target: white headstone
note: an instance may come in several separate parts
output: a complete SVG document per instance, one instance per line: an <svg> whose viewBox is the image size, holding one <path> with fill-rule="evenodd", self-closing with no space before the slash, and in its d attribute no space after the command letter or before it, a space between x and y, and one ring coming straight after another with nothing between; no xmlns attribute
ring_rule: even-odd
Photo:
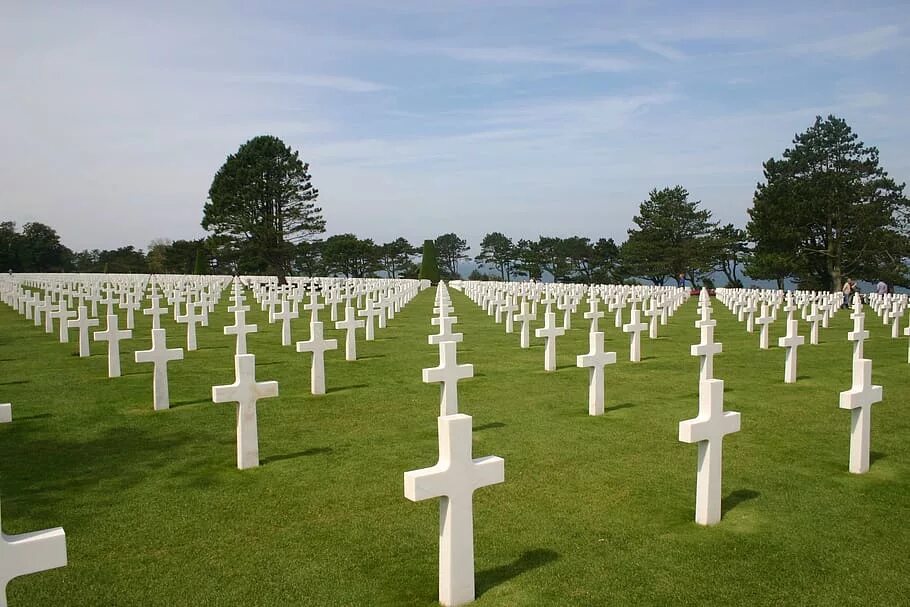
<svg viewBox="0 0 910 607"><path fill-rule="evenodd" d="M86 357L90 356L90 345L88 333L88 327L99 326L99 320L95 318L89 318L87 315L87 309L84 305L78 307L78 317L67 322L69 328L78 328L79 342L79 357Z"/></svg>
<svg viewBox="0 0 910 607"><path fill-rule="evenodd" d="M251 354L235 355L235 380L233 384L212 387L212 398L214 403L237 402L237 469L253 468L259 466L258 432L256 406L259 399L278 396L278 385L277 381L255 382L255 356Z"/></svg>
<svg viewBox="0 0 910 607"><path fill-rule="evenodd" d="M785 337L778 338L778 346L787 349L785 368L785 383L795 383L797 379L797 363L798 359L797 352L797 348L805 343L805 338L797 334L798 330L798 322L795 318L787 321L787 333Z"/></svg>
<svg viewBox="0 0 910 607"><path fill-rule="evenodd" d="M443 606L452 607L469 603L475 599L473 534L473 493L477 488L504 482L504 459L494 456L472 459L472 417L461 414L438 417L439 447L438 463L430 468L404 472L404 494L411 502L440 497L439 568L439 601Z"/></svg>
<svg viewBox="0 0 910 607"><path fill-rule="evenodd" d="M589 332L589 353L577 356L577 367L589 367L589 396L588 400L589 414L593 416L604 415L604 366L610 364L616 364L616 352L604 352L604 332Z"/></svg>
<svg viewBox="0 0 910 607"><path fill-rule="evenodd" d="M324 352L337 349L337 339L324 339L323 332L323 323L319 321L310 322L310 338L305 341L297 341L296 346L297 353L312 352L311 375L311 394L316 395L325 395L325 377Z"/></svg>
<svg viewBox="0 0 910 607"><path fill-rule="evenodd" d="M640 321L640 313L635 303L632 304L630 323L623 325L623 332L631 333L630 354L630 362L640 362L641 358L641 333L648 329L648 324L644 323Z"/></svg>
<svg viewBox="0 0 910 607"><path fill-rule="evenodd" d="M872 385L871 374L872 361L868 359L862 359L854 362L853 371L853 380L851 389L840 393L840 408L852 410L849 469L850 473L861 474L867 472L869 468L869 460L871 433L871 405L882 401L883 391L881 386Z"/></svg>
<svg viewBox="0 0 910 607"><path fill-rule="evenodd" d="M108 378L119 377L121 374L119 341L132 338L132 331L128 330L118 330L118 316L114 314L107 315L107 327L105 331L96 331L93 335L95 341L108 341Z"/></svg>
<svg viewBox="0 0 910 607"><path fill-rule="evenodd" d="M63 529L58 527L51 529L14 535L7 535L0 530L0 607L7 607L6 588L10 580L21 576L66 566L67 562L66 537Z"/></svg>
<svg viewBox="0 0 910 607"><path fill-rule="evenodd" d="M354 361L357 359L356 346L356 328L364 328L365 322L362 320L357 320L353 306L345 306L345 317L343 321L339 321L335 323L336 330L346 330L345 345L345 357L346 361Z"/></svg>
<svg viewBox="0 0 910 607"><path fill-rule="evenodd" d="M544 327L535 330L535 336L538 338L546 338L544 370L550 372L556 370L556 337L564 335L566 330L564 327L555 327L555 312L546 311L544 316L545 320Z"/></svg>
<svg viewBox="0 0 910 607"><path fill-rule="evenodd" d="M446 341L439 344L439 352L440 364L436 367L422 369L423 383L441 383L440 416L458 414L458 399L457 382L462 379L473 377L473 365L469 364L458 365L457 360L457 341Z"/></svg>
<svg viewBox="0 0 910 607"><path fill-rule="evenodd" d="M174 360L183 360L184 354L182 348L168 349L166 345L166 329L152 329L152 346L150 350L138 351L134 353L136 363L154 363L153 394L153 404L154 410L169 409L169 389L167 369L167 362Z"/></svg>
<svg viewBox="0 0 910 607"><path fill-rule="evenodd" d="M698 443L698 457L695 520L699 525L713 525L720 521L721 514L722 462L722 442L724 435L740 431L740 413L731 411L723 412L723 381L714 379L700 381L699 396L699 415L695 418L679 422L679 441L689 443Z"/></svg>

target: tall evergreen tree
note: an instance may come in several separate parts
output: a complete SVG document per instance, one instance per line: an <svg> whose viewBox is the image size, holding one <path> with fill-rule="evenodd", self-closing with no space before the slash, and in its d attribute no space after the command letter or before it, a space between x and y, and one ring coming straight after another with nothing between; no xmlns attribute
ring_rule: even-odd
<svg viewBox="0 0 910 607"><path fill-rule="evenodd" d="M325 230L325 222L315 202L318 192L311 183L308 164L301 162L298 154L275 136L258 136L244 143L235 154L230 155L214 177L203 213L202 227L230 240L225 246L235 246L238 253L238 271L277 274L281 283L289 271L296 253L295 244Z"/></svg>
<svg viewBox="0 0 910 607"><path fill-rule="evenodd" d="M910 206L903 194L904 184L897 184L880 165L878 150L863 143L844 120L833 116L823 119L819 115L812 126L793 140L793 147L785 150L780 160L772 158L764 163L764 182L757 185L747 229L755 243L755 259L750 266L750 274L760 278L781 278L770 274L793 275L805 288L839 289L846 276L886 280L906 284L908 280L906 260L910 254Z"/></svg>

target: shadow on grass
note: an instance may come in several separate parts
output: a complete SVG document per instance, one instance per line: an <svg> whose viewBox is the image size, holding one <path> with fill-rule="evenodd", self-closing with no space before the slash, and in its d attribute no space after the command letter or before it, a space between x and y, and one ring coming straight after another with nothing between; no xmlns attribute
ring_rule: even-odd
<svg viewBox="0 0 910 607"><path fill-rule="evenodd" d="M326 393L330 394L352 390L356 389L360 389L369 387L369 384L353 384L351 385L334 387L326 389Z"/></svg>
<svg viewBox="0 0 910 607"><path fill-rule="evenodd" d="M874 451L870 451L870 465L878 461L887 457L886 453Z"/></svg>
<svg viewBox="0 0 910 607"><path fill-rule="evenodd" d="M171 408L189 405L205 403L212 403L211 398L198 398L196 399L189 399L178 401L171 403Z"/></svg>
<svg viewBox="0 0 910 607"><path fill-rule="evenodd" d="M23 421L39 419L44 419L53 417L52 413L43 413L41 414L37 414L28 416L18 417L14 417L14 421Z"/></svg>
<svg viewBox="0 0 910 607"><path fill-rule="evenodd" d="M29 466L42 471L40 476L22 475L9 475L4 478L4 488L13 498L4 501L4 508L10 502L20 509L27 500L27 508L31 515L44 519L62 521L75 531L82 528L85 520L95 516L92 512L82 509L71 509L70 504L84 500L94 501L101 510L117 502L131 488L140 484L172 458L175 451L197 438L188 432L161 436L141 428L127 427L109 428L95 435L61 438L53 437L49 434L32 434L40 432L38 424L25 424L17 427L16 439L29 456Z"/></svg>
<svg viewBox="0 0 910 607"><path fill-rule="evenodd" d="M150 375L153 373L153 369L148 369L146 370L137 370L124 373L121 373L121 376L133 376Z"/></svg>
<svg viewBox="0 0 910 607"><path fill-rule="evenodd" d="M756 491L748 489L741 489L732 492L727 496L722 499L721 510L723 516L731 510L743 502L758 498L761 494Z"/></svg>
<svg viewBox="0 0 910 607"><path fill-rule="evenodd" d="M316 447L297 452L263 458L260 463L263 465L276 462L314 455L325 454L329 454L333 452L333 449L329 447Z"/></svg>
<svg viewBox="0 0 910 607"><path fill-rule="evenodd" d="M370 355L362 356L358 355L357 360L367 360L372 359L383 358L387 356L386 354L372 354Z"/></svg>
<svg viewBox="0 0 910 607"><path fill-rule="evenodd" d="M479 597L489 590L497 586L517 577L526 572L546 565L558 559L560 554L552 550L546 549L533 549L525 552L513 562L476 573L476 593Z"/></svg>
<svg viewBox="0 0 910 607"><path fill-rule="evenodd" d="M492 422L478 426L473 429L475 432L484 430L491 429L501 428L506 426L506 424L499 422Z"/></svg>
<svg viewBox="0 0 910 607"><path fill-rule="evenodd" d="M13 381L0 382L0 386L7 386L16 385L27 384L31 382L31 380L11 380Z"/></svg>
<svg viewBox="0 0 910 607"><path fill-rule="evenodd" d="M604 408L604 412L611 412L634 407L637 405L634 403L622 403L616 405Z"/></svg>

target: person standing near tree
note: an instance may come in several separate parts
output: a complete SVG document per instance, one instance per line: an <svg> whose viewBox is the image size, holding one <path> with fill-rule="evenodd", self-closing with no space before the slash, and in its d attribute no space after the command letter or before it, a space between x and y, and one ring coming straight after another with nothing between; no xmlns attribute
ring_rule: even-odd
<svg viewBox="0 0 910 607"><path fill-rule="evenodd" d="M887 283L880 279L876 286L876 293L880 295L886 295L889 291Z"/></svg>
<svg viewBox="0 0 910 607"><path fill-rule="evenodd" d="M848 277L845 281L842 289L843 297L842 308L849 308L851 303L853 294L854 294L855 284L852 279Z"/></svg>

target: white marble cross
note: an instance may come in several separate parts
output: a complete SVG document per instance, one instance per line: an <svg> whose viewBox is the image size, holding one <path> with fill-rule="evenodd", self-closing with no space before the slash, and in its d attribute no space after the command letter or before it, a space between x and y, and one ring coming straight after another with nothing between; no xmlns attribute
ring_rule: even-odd
<svg viewBox="0 0 910 607"><path fill-rule="evenodd" d="M270 321L275 323L278 319L282 321L282 346L287 346L291 345L291 320L298 317L298 311L292 309L292 304L287 298L281 298L281 312L273 312Z"/></svg>
<svg viewBox="0 0 910 607"><path fill-rule="evenodd" d="M687 443L698 443L698 457L695 520L700 525L713 525L720 521L721 514L722 464L722 442L725 435L740 431L740 413L731 411L723 412L723 381L714 379L700 381L699 394L699 412L698 417L680 422L679 427L679 441Z"/></svg>
<svg viewBox="0 0 910 607"><path fill-rule="evenodd" d="M505 303L499 308L505 315L505 333L510 334L514 332L514 312L518 311L518 306L511 296L506 296Z"/></svg>
<svg viewBox="0 0 910 607"><path fill-rule="evenodd" d="M863 358L864 352L864 341L870 337L870 332L864 328L865 315L863 309L860 295L857 294L854 299L854 310L851 314L851 319L855 320L853 331L848 332L848 340L854 341L853 354L853 361L854 365Z"/></svg>
<svg viewBox="0 0 910 607"><path fill-rule="evenodd" d="M58 337L60 343L69 343L69 321L76 316L76 312L68 309L66 303L61 299L56 311L52 313L54 317L58 319L59 323L58 325L59 329Z"/></svg>
<svg viewBox="0 0 910 607"><path fill-rule="evenodd" d="M707 321L695 321L701 330L701 340L699 344L692 345L690 349L691 356L700 356L700 371L699 375L700 381L714 379L713 374L713 357L722 352L722 344L714 341L714 328L716 324L715 320Z"/></svg>
<svg viewBox="0 0 910 607"><path fill-rule="evenodd" d="M463 339L463 333L452 333L452 327L458 321L457 317L449 316L431 318L431 324L440 327L440 333L427 336L429 345L438 345L443 342L450 341L461 342Z"/></svg>
<svg viewBox="0 0 910 607"><path fill-rule="evenodd" d="M65 532L61 527L51 529L14 535L7 535L0 530L0 607L7 607L6 587L11 580L18 577L68 565Z"/></svg>
<svg viewBox="0 0 910 607"><path fill-rule="evenodd" d="M589 350L587 354L577 356L577 367L589 367L589 395L588 399L589 415L595 416L604 415L604 365L616 364L616 352L604 352L604 332L589 332Z"/></svg>
<svg viewBox="0 0 910 607"><path fill-rule="evenodd" d="M255 356L251 354L235 355L235 380L233 384L212 387L212 398L214 403L237 402L237 469L253 468L259 466L258 432L256 406L259 399L278 396L278 385L277 381L255 382Z"/></svg>
<svg viewBox="0 0 910 607"><path fill-rule="evenodd" d="M202 321L202 315L197 313L198 304L189 300L189 297L186 302L186 314L177 314L175 318L176 322L187 325L187 351L193 351L197 350L196 328L196 323Z"/></svg>
<svg viewBox="0 0 910 607"><path fill-rule="evenodd" d="M153 390L153 410L169 409L169 389L167 369L167 362L174 360L182 360L185 356L182 348L168 349L166 343L166 329L152 329L152 346L150 350L138 351L134 353L136 363L154 363Z"/></svg>
<svg viewBox="0 0 910 607"><path fill-rule="evenodd" d="M475 489L504 482L504 459L494 456L472 459L472 417L461 414L438 417L439 461L434 467L404 472L404 494L411 502L440 497L439 558L439 601L443 606L452 607L469 603L475 599L473 528L473 510L472 497Z"/></svg>
<svg viewBox="0 0 910 607"><path fill-rule="evenodd" d="M529 312L527 300L522 300L520 308L520 313L514 316L514 320L521 323L520 334L520 347L526 349L530 347L530 327L529 323L536 319L536 314Z"/></svg>
<svg viewBox="0 0 910 607"><path fill-rule="evenodd" d="M773 318L769 313L768 303L764 302L763 301L760 316L754 321L761 327L760 332L759 348L765 350L769 349L769 325L773 322Z"/></svg>
<svg viewBox="0 0 910 607"><path fill-rule="evenodd" d="M365 322L362 320L357 320L354 308L349 305L345 305L345 317L343 321L339 321L335 323L336 330L345 330L345 361L354 361L357 359L356 348L356 328L364 328Z"/></svg>
<svg viewBox="0 0 910 607"><path fill-rule="evenodd" d="M168 308L160 306L159 302L162 297L154 293L149 297L152 303L151 307L143 310L143 315L150 315L152 318L152 329L157 329L161 328L160 321L160 317L168 313Z"/></svg>
<svg viewBox="0 0 910 607"><path fill-rule="evenodd" d="M623 332L631 333L630 354L630 362L640 362L641 358L641 333L648 329L648 324L644 323L640 321L640 313L635 302L632 303L630 323L623 324Z"/></svg>
<svg viewBox="0 0 910 607"><path fill-rule="evenodd" d="M871 432L871 405L882 401L883 391L881 386L872 385L871 373L872 361L868 359L861 359L854 362L852 386L850 390L841 392L839 408L852 410L849 469L851 473L859 474L867 472L869 468L870 436Z"/></svg>
<svg viewBox="0 0 910 607"><path fill-rule="evenodd" d="M457 364L457 341L444 341L439 344L439 354L440 364L436 367L422 369L422 383L441 383L440 416L451 415L458 413L458 397L457 384L459 380L473 377L474 370L472 364Z"/></svg>
<svg viewBox="0 0 910 607"><path fill-rule="evenodd" d="M311 312L311 322L318 322L318 311L326 306L319 303L319 297L315 290L315 283L310 283L309 302L302 307Z"/></svg>
<svg viewBox="0 0 910 607"><path fill-rule="evenodd" d="M78 307L78 318L67 321L68 328L78 328L79 342L79 357L90 357L90 345L88 331L88 327L99 326L99 320L95 318L89 318L87 315L87 307L83 305Z"/></svg>
<svg viewBox="0 0 910 607"><path fill-rule="evenodd" d="M806 316L805 320L811 323L810 334L810 345L818 345L819 324L823 319L823 315L819 312L817 304L813 303L811 308L812 312Z"/></svg>
<svg viewBox="0 0 910 607"><path fill-rule="evenodd" d="M96 331L93 335L95 341L108 341L108 378L118 377L121 375L120 356L120 351L119 342L122 340L132 338L132 330L118 330L118 315L114 314L107 315L107 326L105 331Z"/></svg>
<svg viewBox="0 0 910 607"><path fill-rule="evenodd" d="M787 349L785 367L785 383L795 383L797 379L797 348L805 343L805 337L798 335L798 320L794 318L787 321L787 335L778 339L778 346Z"/></svg>
<svg viewBox="0 0 910 607"><path fill-rule="evenodd" d="M555 324L555 312L547 311L544 316L544 327L535 330L535 336L538 338L546 338L544 367L545 371L555 371L557 366L556 363L556 337L565 335L566 327L557 327Z"/></svg>
<svg viewBox="0 0 910 607"><path fill-rule="evenodd" d="M592 321L588 332L593 333L598 331L598 321L600 318L604 318L604 312L598 310L598 306L599 302L597 296L589 296L589 310L583 314L583 318Z"/></svg>
<svg viewBox="0 0 910 607"><path fill-rule="evenodd" d="M365 321L365 337L366 341L372 341L375 339L374 334L374 319L382 312L375 308L372 298L368 297L365 303L365 309L358 311L358 316L364 317Z"/></svg>
<svg viewBox="0 0 910 607"><path fill-rule="evenodd" d="M311 375L311 395L322 395L326 393L324 355L326 351L338 349L337 339L324 339L323 332L323 323L319 321L310 322L310 339L296 342L296 349L297 353L312 352Z"/></svg>
<svg viewBox="0 0 910 607"><path fill-rule="evenodd" d="M223 331L224 335L236 335L236 355L247 354L247 342L246 337L248 333L254 333L259 330L256 324L246 324L245 313L249 308L245 306L234 306L234 311L235 321L233 325L224 326Z"/></svg>
<svg viewBox="0 0 910 607"><path fill-rule="evenodd" d="M648 328L649 326L649 339L656 339L658 336L658 324L660 312L656 296L652 295L649 302L649 307L647 311L645 311L645 315L649 317Z"/></svg>

